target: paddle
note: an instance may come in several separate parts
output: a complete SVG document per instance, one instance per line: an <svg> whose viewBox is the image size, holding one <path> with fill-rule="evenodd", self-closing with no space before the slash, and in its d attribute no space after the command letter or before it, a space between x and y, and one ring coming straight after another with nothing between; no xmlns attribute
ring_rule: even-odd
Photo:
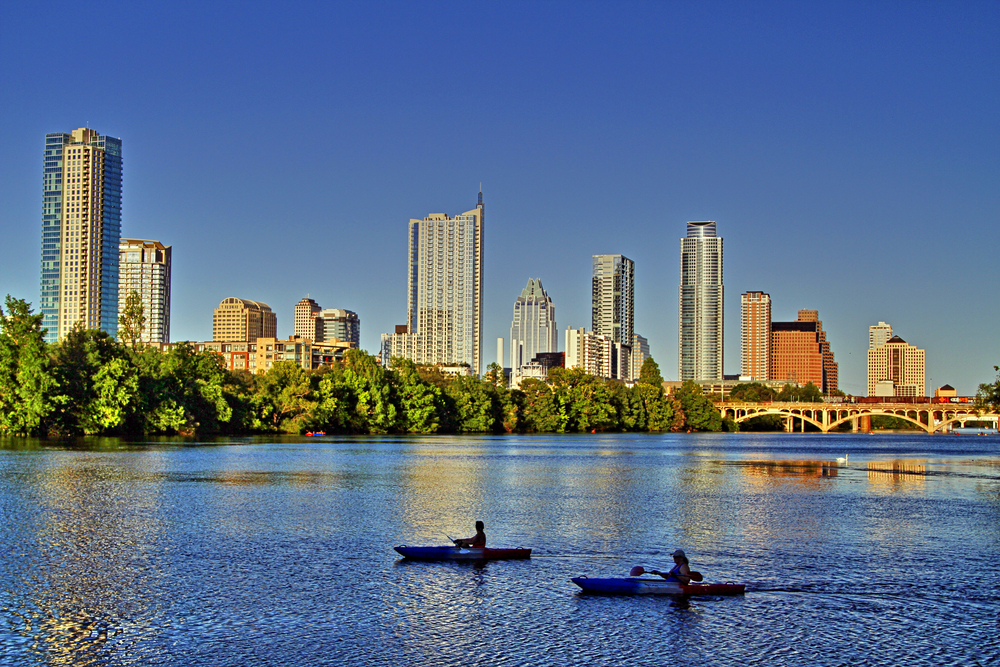
<svg viewBox="0 0 1000 667"><path fill-rule="evenodd" d="M664 574L656 570L645 570L643 566L635 566L630 570L629 577L637 577L647 573L650 574L660 576L665 576ZM703 580L703 576L700 572L694 571L690 571L689 576L692 582L700 582Z"/></svg>

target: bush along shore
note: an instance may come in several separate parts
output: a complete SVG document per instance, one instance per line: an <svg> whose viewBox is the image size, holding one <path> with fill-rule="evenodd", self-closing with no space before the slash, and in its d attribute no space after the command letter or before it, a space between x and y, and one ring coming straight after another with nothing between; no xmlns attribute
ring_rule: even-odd
<svg viewBox="0 0 1000 667"><path fill-rule="evenodd" d="M528 378L519 389L507 389L502 369L494 363L482 378L444 375L439 368L394 358L391 370L382 367L373 355L350 349L337 364L310 371L291 361L278 361L263 374L227 370L220 355L181 343L166 351L116 340L102 331L76 328L54 345L45 342L41 314L33 314L28 303L8 296L0 316L0 435L68 437L82 435L138 436L150 434L217 435L317 432L355 434L649 431L719 431L728 425L698 385L687 382L677 393L665 395L659 368L652 358L645 360L639 381L630 387L573 369L552 368L548 383Z"/></svg>

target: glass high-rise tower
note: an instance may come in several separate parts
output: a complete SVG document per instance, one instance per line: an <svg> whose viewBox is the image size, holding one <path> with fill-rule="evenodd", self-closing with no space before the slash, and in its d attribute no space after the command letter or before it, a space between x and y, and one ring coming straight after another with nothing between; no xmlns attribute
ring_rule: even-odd
<svg viewBox="0 0 1000 667"><path fill-rule="evenodd" d="M122 144L120 139L100 135L92 129L80 128L70 133L47 133L44 154L40 309L48 343L64 337L77 322L85 328L101 329L112 335L117 335L119 284L119 245L121 230Z"/></svg>
<svg viewBox="0 0 1000 667"><path fill-rule="evenodd" d="M510 356L510 368L516 373L521 366L529 363L540 353L557 352L558 342L558 332L555 317L555 308L552 300L542 286L540 279L529 279L526 286L514 304L511 331Z"/></svg>
<svg viewBox="0 0 1000 667"><path fill-rule="evenodd" d="M724 326L723 303L723 239L717 236L716 221L687 222L687 236L681 240L681 258L679 298L679 379L721 381L723 377L723 342Z"/></svg>

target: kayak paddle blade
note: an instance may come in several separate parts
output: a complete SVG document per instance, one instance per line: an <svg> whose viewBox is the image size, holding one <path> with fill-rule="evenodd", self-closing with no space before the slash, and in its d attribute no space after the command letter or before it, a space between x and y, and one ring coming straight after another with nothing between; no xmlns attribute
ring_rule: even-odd
<svg viewBox="0 0 1000 667"><path fill-rule="evenodd" d="M643 566L634 566L630 571L629 576L633 577L637 577L643 575L645 571Z"/></svg>

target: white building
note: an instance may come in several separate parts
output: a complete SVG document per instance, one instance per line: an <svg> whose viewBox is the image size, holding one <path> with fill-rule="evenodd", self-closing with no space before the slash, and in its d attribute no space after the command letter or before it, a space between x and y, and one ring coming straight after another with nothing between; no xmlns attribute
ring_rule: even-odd
<svg viewBox="0 0 1000 667"><path fill-rule="evenodd" d="M383 363L389 363L386 354L408 358L419 364L436 364L444 366L468 366L475 375L481 374L482 298L482 275L484 207L480 191L477 208L454 217L438 213L431 214L421 220L411 219L409 225L408 282L408 316L404 331L383 335Z"/></svg>
<svg viewBox="0 0 1000 667"><path fill-rule="evenodd" d="M876 325L869 326L869 349L873 349L884 345L893 337L891 325L881 321Z"/></svg>
<svg viewBox="0 0 1000 667"><path fill-rule="evenodd" d="M647 339L639 334L633 334L633 342L631 350L631 368L629 376L631 380L636 381L639 379L642 366L645 360L650 358L650 351Z"/></svg>
<svg viewBox="0 0 1000 667"><path fill-rule="evenodd" d="M531 362L538 353L558 352L558 335L554 304L543 288L540 279L529 279L527 285L515 301L510 334L510 367L513 374L517 374L519 368Z"/></svg>
<svg viewBox="0 0 1000 667"><path fill-rule="evenodd" d="M679 295L679 380L719 381L723 379L724 294L723 273L723 239L717 236L716 221L687 222L687 237L681 240L680 284Z"/></svg>
<svg viewBox="0 0 1000 667"><path fill-rule="evenodd" d="M145 319L143 330L139 340L145 343L170 343L170 316L172 248L154 240L130 239L121 239L119 246L119 268L118 307L120 316L125 306L127 297L133 292L139 293Z"/></svg>
<svg viewBox="0 0 1000 667"><path fill-rule="evenodd" d="M613 341L611 377L624 380L630 379L632 345L634 341L634 262L623 255L592 255L592 330L594 334L606 336Z"/></svg>

